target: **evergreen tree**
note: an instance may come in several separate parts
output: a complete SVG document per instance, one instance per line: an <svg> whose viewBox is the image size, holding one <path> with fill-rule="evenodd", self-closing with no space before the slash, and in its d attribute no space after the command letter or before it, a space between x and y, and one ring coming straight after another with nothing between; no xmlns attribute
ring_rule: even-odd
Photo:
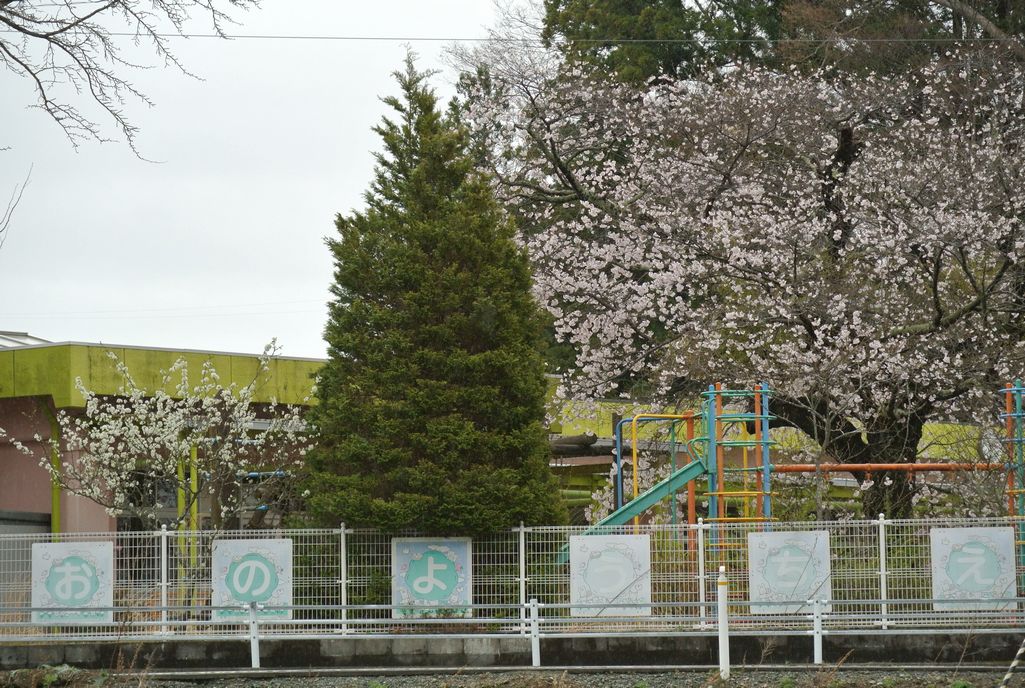
<svg viewBox="0 0 1025 688"><path fill-rule="evenodd" d="M544 0L545 15L542 37L546 42L559 40L568 58L594 65L609 72L624 82L638 84L657 76L676 78L692 75L707 63L718 64L768 60L772 41L779 37L782 0L714 0L698 5L680 0Z"/></svg>
<svg viewBox="0 0 1025 688"><path fill-rule="evenodd" d="M698 4L676 0L544 0L543 40L559 44L568 58L600 68L626 83L640 85L652 77L687 78L708 67L740 63L755 63L773 67L791 65L810 70L828 67L838 74L865 72L895 74L924 65L962 40L978 48L995 41L1018 60L1025 60L1025 49L1020 40L1025 32L1025 2L1021 0L803 0L710 0Z"/></svg>
<svg viewBox="0 0 1025 688"><path fill-rule="evenodd" d="M440 113L435 95L409 57L405 71L395 73L403 96L383 99L397 115L374 128L384 142L364 211L336 217L337 237L327 240L335 261L334 295L325 332L330 354L318 387L319 404L313 415L322 440L311 461L310 510L316 521L378 527L390 532L410 527L428 533L479 534L507 529L523 521L534 524L559 523L564 517L556 483L548 468L548 446L543 424L546 384L540 348L543 318L533 297L527 257L514 241L514 228L501 211L486 180L474 172L465 131L453 117Z"/></svg>

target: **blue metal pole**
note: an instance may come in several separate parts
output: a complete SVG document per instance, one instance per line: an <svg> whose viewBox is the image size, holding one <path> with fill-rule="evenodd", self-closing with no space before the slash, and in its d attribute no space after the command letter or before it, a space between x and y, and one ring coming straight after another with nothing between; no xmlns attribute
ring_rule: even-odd
<svg viewBox="0 0 1025 688"><path fill-rule="evenodd" d="M715 385L709 385L708 390L709 394L705 402L705 425L709 439L706 470L708 475L709 494L709 508L708 513L710 518L714 518L718 515L716 493L719 489L717 481L717 441L715 429Z"/></svg>

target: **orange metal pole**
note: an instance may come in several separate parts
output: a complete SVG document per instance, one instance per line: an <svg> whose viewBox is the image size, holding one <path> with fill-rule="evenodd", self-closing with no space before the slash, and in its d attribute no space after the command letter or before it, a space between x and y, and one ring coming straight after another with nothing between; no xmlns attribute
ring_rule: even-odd
<svg viewBox="0 0 1025 688"><path fill-rule="evenodd" d="M981 463L973 464L945 463L885 464L865 463L853 464L821 464L817 469L826 472L863 472L896 471L922 472L929 471L981 471L1002 470L1006 468L1004 464L996 463ZM774 464L773 471L779 473L810 473L816 471L816 466L812 464Z"/></svg>

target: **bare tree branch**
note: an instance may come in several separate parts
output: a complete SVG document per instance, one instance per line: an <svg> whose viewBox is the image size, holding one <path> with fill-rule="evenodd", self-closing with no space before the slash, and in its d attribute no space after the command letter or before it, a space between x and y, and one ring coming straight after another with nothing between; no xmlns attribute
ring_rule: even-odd
<svg viewBox="0 0 1025 688"><path fill-rule="evenodd" d="M22 198L24 192L27 187L31 177L32 169L31 165L24 180L20 185L16 184L9 199L5 210L0 216L0 248L2 248L6 240L10 226L14 213Z"/></svg>
<svg viewBox="0 0 1025 688"><path fill-rule="evenodd" d="M90 3L84 11L76 0L0 0L0 67L31 81L37 97L36 105L56 123L74 147L87 140L102 142L110 140L91 111L95 105L106 119L111 121L137 156L136 138L138 130L125 114L125 107L131 100L152 106L148 98L127 80L124 72L145 67L124 58L116 39L118 33L133 33L133 44L148 43L158 59L193 77L169 47L168 33L182 34L186 22L196 13L204 14L218 35L224 36L223 25L232 21L227 12L231 9L257 6L258 0L110 0L98 5ZM74 104L84 95L87 105Z"/></svg>

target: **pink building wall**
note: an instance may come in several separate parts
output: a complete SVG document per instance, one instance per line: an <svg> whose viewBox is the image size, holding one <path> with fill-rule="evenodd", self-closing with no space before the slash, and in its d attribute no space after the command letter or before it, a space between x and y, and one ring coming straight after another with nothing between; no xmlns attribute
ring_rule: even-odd
<svg viewBox="0 0 1025 688"><path fill-rule="evenodd" d="M50 515L52 502L50 480L47 471L39 465L40 460L48 460L49 454L48 442L51 431L49 419L36 398L0 398L0 426L8 436L0 439L0 511ZM107 515L101 507L90 501L72 494L64 493L61 497L61 532L102 532L115 530L116 520ZM11 438L16 439L31 452L28 456L10 443Z"/></svg>

